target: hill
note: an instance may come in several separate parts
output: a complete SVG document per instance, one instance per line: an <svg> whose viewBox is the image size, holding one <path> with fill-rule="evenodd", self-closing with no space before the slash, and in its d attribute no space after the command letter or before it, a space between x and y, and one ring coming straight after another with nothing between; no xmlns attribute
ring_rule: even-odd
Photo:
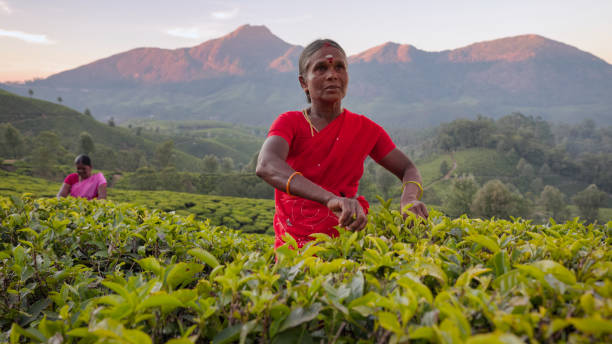
<svg viewBox="0 0 612 344"><path fill-rule="evenodd" d="M135 130L112 126L98 121L91 116L85 115L65 106L55 103L19 96L0 89L0 123L10 123L26 136L32 138L44 131L53 131L58 135L61 145L68 150L74 152L78 150L79 135L83 132L88 132L92 137L97 147L98 154L112 155L104 158L111 159L113 154L121 152L133 152L132 159L138 159L144 156L148 162L152 162L159 143L173 138L172 136L146 131L137 134ZM173 151L175 165L179 170L200 171L200 162L198 158L208 153L215 153L234 157L239 162L247 163L251 156L243 152L239 152L232 148L223 147L222 144L211 142L208 146L201 147L197 157L178 149ZM114 159L121 159L115 155Z"/></svg>
<svg viewBox="0 0 612 344"><path fill-rule="evenodd" d="M264 128L242 126L220 121L200 120L186 120L182 121L164 120L135 119L124 122L121 126L137 130L142 129L142 133L159 133L172 138L177 149L201 158L209 153L220 158L230 157L237 163L244 165L248 164L261 147L268 129Z"/></svg>
<svg viewBox="0 0 612 344"><path fill-rule="evenodd" d="M480 113L494 118L517 111L557 121L575 122L586 117L605 124L611 124L612 66L593 55L571 46L536 35L524 35L477 43L461 48L436 52L427 52L410 45L389 42L349 57L351 81L345 105L358 113L370 114L372 118L387 126L424 127ZM296 78L297 58L303 47L287 44L263 26L244 25L229 34L194 47L178 49L140 48L121 53L23 85L2 85L22 95L32 88L37 98L54 99L59 96L75 108L90 108L99 119L106 119L112 116L120 120L131 118L220 120L266 126L280 113L304 106L305 100Z"/></svg>

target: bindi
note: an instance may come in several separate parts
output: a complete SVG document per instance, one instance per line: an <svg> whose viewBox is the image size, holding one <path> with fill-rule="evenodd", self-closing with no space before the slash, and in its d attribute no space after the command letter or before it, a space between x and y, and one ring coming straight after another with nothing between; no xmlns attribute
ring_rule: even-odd
<svg viewBox="0 0 612 344"><path fill-rule="evenodd" d="M330 54L329 54L324 57L327 59L328 63L332 64L333 62L333 56Z"/></svg>

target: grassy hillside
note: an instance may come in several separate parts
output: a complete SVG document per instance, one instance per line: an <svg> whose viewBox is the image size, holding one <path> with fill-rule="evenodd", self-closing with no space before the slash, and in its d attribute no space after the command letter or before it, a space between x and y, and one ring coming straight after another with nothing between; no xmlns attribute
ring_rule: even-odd
<svg viewBox="0 0 612 344"><path fill-rule="evenodd" d="M34 136L43 131L53 131L57 133L63 146L70 150L77 150L80 132L86 131L91 135L96 145L108 147L116 151L121 150L138 150L145 153L150 162L152 158L156 147L161 141L168 138L157 136L154 140L138 136L126 128L113 127L97 121L93 117L85 115L62 105L36 99L18 96L0 89L0 123L10 123L27 136ZM197 171L199 166L199 159L181 151L175 150L175 162L178 169Z"/></svg>
<svg viewBox="0 0 612 344"><path fill-rule="evenodd" d="M183 193L164 191L139 191L108 188L108 199L118 202L125 202L135 205L175 212L184 215L194 214L196 218L203 221L209 219L212 225L224 225L230 228L237 229L248 232L267 233L273 233L272 220L274 209L274 202L270 200L253 199ZM24 193L31 193L36 197L50 198L55 197L62 183L52 182L42 179L6 172L0 170L0 195L9 196L20 196Z"/></svg>
<svg viewBox="0 0 612 344"><path fill-rule="evenodd" d="M146 137L159 133L170 137L174 140L176 148L200 158L207 154L212 154L218 157L231 157L236 163L247 164L258 150L263 142L267 128L248 127L225 122L205 120L166 121L158 120L136 119L122 123L122 127L129 127L134 131L141 131Z"/></svg>
<svg viewBox="0 0 612 344"><path fill-rule="evenodd" d="M518 162L518 158L514 158L504 155L493 149L473 148L455 152L452 154L438 154L422 160L417 161L416 163L423 177L425 188L433 184L437 187L449 185L450 180L444 181L439 180L443 177L440 171L440 164L444 161L448 162L449 167L453 167L453 161L455 161L457 166L452 175L472 174L481 185L492 179L499 179L505 182L512 183L516 181L517 175L516 166ZM549 174L545 175L537 174L537 176L542 178L544 185L551 185L556 187L562 191L567 196L572 196L576 193L586 188L589 184L556 174Z"/></svg>

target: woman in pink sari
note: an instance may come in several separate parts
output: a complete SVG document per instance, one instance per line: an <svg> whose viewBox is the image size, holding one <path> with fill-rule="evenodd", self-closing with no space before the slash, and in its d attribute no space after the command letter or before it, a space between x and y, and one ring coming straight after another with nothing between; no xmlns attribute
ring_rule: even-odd
<svg viewBox="0 0 612 344"><path fill-rule="evenodd" d="M427 208L419 200L422 195L421 177L417 169L410 159L395 146L383 128L366 117L344 109L341 104L348 86L347 59L344 50L334 41L327 39L314 41L304 49L299 60L299 81L311 106L303 111L291 111L280 115L271 126L268 136L261 149L256 170L257 175L276 188L275 193L276 210L273 224L275 231L275 248L284 244L282 239L285 234L290 234L300 247L312 239L311 234L324 233L335 237L338 233L334 227L339 225L350 230L361 230L366 226L369 205L363 196L357 196L359 181L363 173L364 161L368 156L402 180L401 208L411 203L410 211L423 218L428 218Z"/></svg>
<svg viewBox="0 0 612 344"><path fill-rule="evenodd" d="M86 155L79 155L75 160L75 164L77 172L71 174L66 177L57 197L65 197L69 195L75 197L85 198L89 200L96 198L99 199L106 199L106 187L107 183L105 178L101 172L92 174L92 166L90 158Z"/></svg>

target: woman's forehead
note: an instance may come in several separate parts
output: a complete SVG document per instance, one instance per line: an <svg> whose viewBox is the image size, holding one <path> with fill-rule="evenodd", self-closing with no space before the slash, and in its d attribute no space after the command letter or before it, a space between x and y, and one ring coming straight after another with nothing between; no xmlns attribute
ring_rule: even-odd
<svg viewBox="0 0 612 344"><path fill-rule="evenodd" d="M332 46L324 46L311 55L308 60L309 64L316 61L321 60L326 60L330 59L330 58L334 60L339 59L346 60L346 56L338 49Z"/></svg>

